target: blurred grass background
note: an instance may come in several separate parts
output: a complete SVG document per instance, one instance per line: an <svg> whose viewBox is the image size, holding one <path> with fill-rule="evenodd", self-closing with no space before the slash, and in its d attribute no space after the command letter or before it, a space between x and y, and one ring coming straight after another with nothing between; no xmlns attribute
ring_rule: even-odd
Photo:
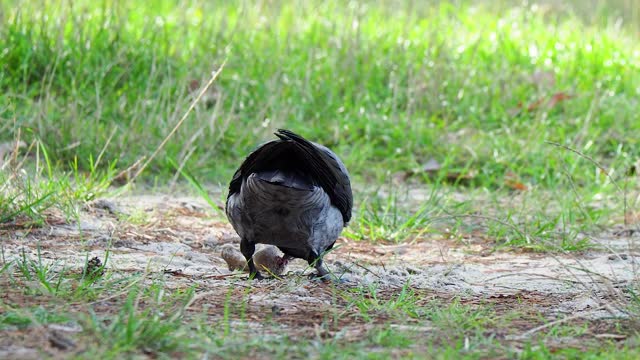
<svg viewBox="0 0 640 360"><path fill-rule="evenodd" d="M359 181L381 181L393 173L418 171L430 158L439 161L442 173L472 173L472 184L479 187L505 188L505 177L515 174L520 181L545 188L568 187L566 171L579 186L594 183L594 165L544 142L554 141L587 153L617 174L638 158L640 74L640 7L632 0L548 1L187 1L159 0L145 2L109 1L80 1L3 1L0 13L0 141L10 141L20 132L23 141L41 140L54 163L64 170L76 162L81 171L91 171L94 159L103 151L102 167L125 168L152 152L180 118L198 89L226 58L228 63L218 81L145 174L147 179L163 182L176 172L172 163L181 164L204 182L226 182L246 153L278 127L287 127L337 150ZM546 102L555 96L563 99L549 107Z"/></svg>

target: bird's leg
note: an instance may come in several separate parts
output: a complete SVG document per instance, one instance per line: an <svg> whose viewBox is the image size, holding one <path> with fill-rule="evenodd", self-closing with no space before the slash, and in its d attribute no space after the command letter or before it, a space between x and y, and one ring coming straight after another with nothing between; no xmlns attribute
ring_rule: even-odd
<svg viewBox="0 0 640 360"><path fill-rule="evenodd" d="M255 243L249 241L245 238L241 238L240 248L241 252L247 261L249 269L250 274L250 278L258 279L259 280L263 279L263 277L258 271L255 266L253 259L253 255L255 251Z"/></svg>
<svg viewBox="0 0 640 360"><path fill-rule="evenodd" d="M317 274L312 275L325 282L327 282L332 279L331 278L330 274L327 270L323 264L323 262L322 257L313 252L310 257L308 261L309 264L315 266L313 267L317 270Z"/></svg>
<svg viewBox="0 0 640 360"><path fill-rule="evenodd" d="M328 271L324 265L322 260L323 259L319 258L315 265L315 268L317 271L318 276L324 281L328 281L329 279L329 275L330 275Z"/></svg>

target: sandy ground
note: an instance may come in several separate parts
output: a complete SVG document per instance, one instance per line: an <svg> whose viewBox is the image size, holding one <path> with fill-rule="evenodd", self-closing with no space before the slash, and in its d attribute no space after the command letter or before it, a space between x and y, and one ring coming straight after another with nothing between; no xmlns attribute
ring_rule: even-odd
<svg viewBox="0 0 640 360"><path fill-rule="evenodd" d="M621 290L637 279L639 234L631 232L617 234L613 231L598 237L603 249L566 255L519 252L495 252L485 240L466 239L464 245L459 241L436 239L408 244L375 244L339 239L336 248L325 260L329 268L344 280L344 287L374 284L382 291L396 292L405 286L440 299L458 298L467 303L491 302L507 307L526 305L551 320L569 317L595 320L613 316L627 316L620 301L623 297ZM265 291L251 293L249 303L256 308L265 309L313 323L314 316L308 314L331 304L332 294L327 287L308 279L306 274L313 272L303 260L296 260L291 263L282 279L269 279L248 284L246 273L230 272L220 256L220 246L230 243L238 246L240 240L226 221L214 220L206 203L199 199L162 196L137 196L114 199L103 199L90 203L83 211L78 223L71 224L53 219L48 226L34 230L14 229L0 230L5 258L10 259L24 251L35 259L39 245L42 258L53 261L68 268L80 268L88 256L104 259L106 250L110 251L107 267L111 271L123 273L147 271L151 273L165 273L170 284L177 287L197 283L199 297L196 303L214 302L226 295L230 286L238 290L251 286ZM0 342L0 356L10 344ZM137 225L131 223L134 218L143 218Z"/></svg>

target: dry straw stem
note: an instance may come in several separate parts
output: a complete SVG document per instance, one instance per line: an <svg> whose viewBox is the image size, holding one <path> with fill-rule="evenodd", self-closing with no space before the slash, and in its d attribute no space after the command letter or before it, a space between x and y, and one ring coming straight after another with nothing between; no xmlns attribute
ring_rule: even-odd
<svg viewBox="0 0 640 360"><path fill-rule="evenodd" d="M603 172L616 188L623 196L623 219L625 228L629 227L627 216L627 208L628 206L627 199L626 182L625 185L625 189L621 188L617 182L606 169L591 157L577 150L565 145L550 141L545 141L546 143L572 152L594 164L601 172ZM628 304L626 296L617 289L610 285L614 280L600 274L594 273L588 270L580 261L580 260L574 257L574 258L580 266L577 270L583 271L592 281L595 285L596 282L593 275L605 279L607 287L601 289L603 292L615 295L614 299L620 300L612 303L618 311L627 312L625 304ZM631 258L632 258L632 270L636 275L637 273L636 263L632 251L633 247L630 241L628 245ZM608 246L604 246L612 253L620 259L620 255ZM588 289L585 283L581 284L588 290ZM571 268L567 267L566 268L571 272ZM572 274L577 280L577 275ZM608 306L607 308L608 311L612 312Z"/></svg>
<svg viewBox="0 0 640 360"><path fill-rule="evenodd" d="M201 99L208 89L213 83L224 68L226 64L226 58L219 68L214 72L209 80L205 85L200 91L197 96L192 102L187 110L168 135L164 139L159 145L149 158L143 164L129 181L129 183L133 183L136 179L156 156L168 141L175 133L193 110L195 106Z"/></svg>
<svg viewBox="0 0 640 360"><path fill-rule="evenodd" d="M519 335L513 337L513 339L523 340L536 333L542 330L576 319L583 318L598 311L603 310L605 306L601 306L591 311L587 314L577 314L553 321L531 329Z"/></svg>
<svg viewBox="0 0 640 360"><path fill-rule="evenodd" d="M616 188L623 196L623 214L624 224L626 228L628 225L627 216L627 194L626 189L622 189L614 178L610 174L606 169L591 157L577 150L565 145L556 142L550 141L545 141L545 143L570 151L589 161L596 166L599 170L603 172Z"/></svg>

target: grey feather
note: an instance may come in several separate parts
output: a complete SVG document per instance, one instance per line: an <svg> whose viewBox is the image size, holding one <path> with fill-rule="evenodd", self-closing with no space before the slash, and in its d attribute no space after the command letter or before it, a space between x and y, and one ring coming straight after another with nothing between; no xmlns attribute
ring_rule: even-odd
<svg viewBox="0 0 640 360"><path fill-rule="evenodd" d="M260 278L252 259L256 243L276 245L286 256L304 259L314 264L320 276L324 276L328 274L322 263L322 255L334 245L343 228L350 219L353 201L349 175L344 165L337 155L324 146L310 142L298 135L287 130L279 130L276 134L280 139L265 143L251 153L236 172L230 184L226 205L226 213L233 227L241 238L241 250L248 262L251 273Z"/></svg>

